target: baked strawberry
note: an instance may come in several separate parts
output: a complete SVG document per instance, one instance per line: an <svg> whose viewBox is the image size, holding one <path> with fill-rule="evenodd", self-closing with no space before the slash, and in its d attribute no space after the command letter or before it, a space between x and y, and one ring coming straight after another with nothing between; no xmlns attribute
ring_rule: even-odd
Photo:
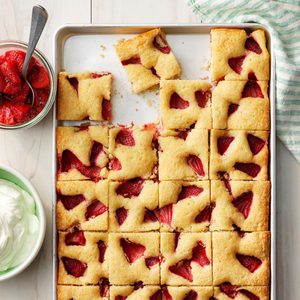
<svg viewBox="0 0 300 300"><path fill-rule="evenodd" d="M121 170L122 168L122 166L119 160L115 157L113 157L110 161L110 169L116 171Z"/></svg>
<svg viewBox="0 0 300 300"><path fill-rule="evenodd" d="M73 230L72 230L66 234L65 238L65 242L67 246L83 246L86 244L86 240L84 234L84 232L76 227L74 227Z"/></svg>
<svg viewBox="0 0 300 300"><path fill-rule="evenodd" d="M213 204L208 205L201 211L199 213L195 218L195 222L198 223L207 222L211 222L212 212L215 206L215 204L211 203Z"/></svg>
<svg viewBox="0 0 300 300"><path fill-rule="evenodd" d="M207 266L205 265L210 265L210 261L206 254L206 246L201 242L203 241L198 241L196 246L193 248L192 253L192 262L194 262L198 264L202 267Z"/></svg>
<svg viewBox="0 0 300 300"><path fill-rule="evenodd" d="M217 143L218 153L221 155L223 155L227 150L231 143L233 142L234 138L235 137L229 136L222 136L217 139Z"/></svg>
<svg viewBox="0 0 300 300"><path fill-rule="evenodd" d="M245 219L247 219L249 215L253 199L253 193L254 192L250 191L242 194L235 198L232 202L232 204L236 207L238 211L244 215Z"/></svg>
<svg viewBox="0 0 300 300"><path fill-rule="evenodd" d="M121 62L123 66L124 66L132 64L141 64L141 60L139 56L134 56L128 59L124 60Z"/></svg>
<svg viewBox="0 0 300 300"><path fill-rule="evenodd" d="M192 290L190 290L188 294L182 299L185 300L198 300L198 295L196 291Z"/></svg>
<svg viewBox="0 0 300 300"><path fill-rule="evenodd" d="M238 57L230 58L228 61L228 63L232 70L238 74L240 74L242 70L242 66L245 58L247 56L242 56Z"/></svg>
<svg viewBox="0 0 300 300"><path fill-rule="evenodd" d="M254 38L250 36L251 37L248 37L245 43L245 48L250 51L255 52L257 54L261 54L262 52L262 50L259 45Z"/></svg>
<svg viewBox="0 0 300 300"><path fill-rule="evenodd" d="M107 121L111 121L112 117L112 115L111 110L112 112L111 101L109 100L103 99L102 102L102 115L103 119Z"/></svg>
<svg viewBox="0 0 300 300"><path fill-rule="evenodd" d="M234 103L230 103L228 109L228 117L236 111L237 111L237 110L239 106L239 105Z"/></svg>
<svg viewBox="0 0 300 300"><path fill-rule="evenodd" d="M170 272L182 277L188 281L191 282L193 281L193 278L191 266L191 261L186 259L187 260L182 260L178 262L178 263L174 265L169 267Z"/></svg>
<svg viewBox="0 0 300 300"><path fill-rule="evenodd" d="M249 291L245 289L241 289L240 288L239 293L242 294L248 298L250 299L248 300L260 300L260 298Z"/></svg>
<svg viewBox="0 0 300 300"><path fill-rule="evenodd" d="M165 54L169 54L171 51L171 50L168 44L164 38L163 38L161 34L159 34L154 38L153 43L153 45L156 49Z"/></svg>
<svg viewBox="0 0 300 300"><path fill-rule="evenodd" d="M187 158L187 162L190 167L200 176L205 176L205 174L202 162L201 160L198 156L194 155L189 155Z"/></svg>
<svg viewBox="0 0 300 300"><path fill-rule="evenodd" d="M254 135L250 134L248 134L247 137L248 143L252 153L255 155L259 153L262 149L266 143L265 141L258 137Z"/></svg>
<svg viewBox="0 0 300 300"><path fill-rule="evenodd" d="M116 194L119 195L121 195L126 198L137 197L141 192L143 188L144 180L140 178L135 178L121 183L116 190Z"/></svg>
<svg viewBox="0 0 300 300"><path fill-rule="evenodd" d="M180 194L178 196L177 202L184 199L197 196L201 194L203 192L203 188L193 185L189 186L182 186L182 188Z"/></svg>
<svg viewBox="0 0 300 300"><path fill-rule="evenodd" d="M163 258L159 256L155 256L153 257L149 257L145 258L145 263L148 269L150 269L154 267L155 265L159 265L162 262Z"/></svg>
<svg viewBox="0 0 300 300"><path fill-rule="evenodd" d="M250 177L255 178L258 174L260 172L261 168L260 166L254 163L243 163L237 162L236 164L235 162L234 168L249 175Z"/></svg>
<svg viewBox="0 0 300 300"><path fill-rule="evenodd" d="M238 295L238 292L239 286L235 285L230 284L232 283L227 282L220 284L220 288L221 292L225 293L227 296L233 299Z"/></svg>
<svg viewBox="0 0 300 300"><path fill-rule="evenodd" d="M127 128L121 128L117 135L115 139L116 143L123 144L121 145L129 146L131 147L135 145L135 141L131 130Z"/></svg>
<svg viewBox="0 0 300 300"><path fill-rule="evenodd" d="M85 216L87 220L91 220L89 219L94 218L102 214L108 210L107 206L106 206L101 202L98 200L94 200L87 208L87 210Z"/></svg>
<svg viewBox="0 0 300 300"><path fill-rule="evenodd" d="M100 284L99 291L100 289L100 296L103 297L108 297L109 295L109 280L106 278L102 278Z"/></svg>
<svg viewBox="0 0 300 300"><path fill-rule="evenodd" d="M248 80L244 87L244 88L242 92L242 98L252 97L253 98L264 98L263 92L262 91L257 81L249 80Z"/></svg>
<svg viewBox="0 0 300 300"><path fill-rule="evenodd" d="M156 210L155 209L155 213L159 221L164 224L171 225L173 213L173 204L169 204L167 205Z"/></svg>
<svg viewBox="0 0 300 300"><path fill-rule="evenodd" d="M120 226L124 223L126 219L128 214L128 210L123 207L121 207L116 210L116 217L117 221Z"/></svg>
<svg viewBox="0 0 300 300"><path fill-rule="evenodd" d="M96 162L99 156L104 150L103 145L101 143L94 141L93 144L91 151L90 158L90 162L91 166L96 166Z"/></svg>
<svg viewBox="0 0 300 300"><path fill-rule="evenodd" d="M122 247L126 260L131 264L143 256L146 249L143 245L136 243L133 242L128 239L121 238L120 241L120 246Z"/></svg>
<svg viewBox="0 0 300 300"><path fill-rule="evenodd" d="M84 196L85 195L78 194L80 195L63 195L59 194L58 193L57 198L59 202L60 200L65 208L65 209L70 210L74 208L81 203L86 200Z"/></svg>
<svg viewBox="0 0 300 300"><path fill-rule="evenodd" d="M87 264L76 259L71 258L67 257L62 257L62 261L64 265L64 267L67 273L77 278L83 276L87 268Z"/></svg>
<svg viewBox="0 0 300 300"><path fill-rule="evenodd" d="M252 273L253 273L261 266L262 262L259 258L253 256L238 254L237 252L236 256L237 260L246 268Z"/></svg>
<svg viewBox="0 0 300 300"><path fill-rule="evenodd" d="M195 98L197 102L199 107L203 108L207 107L207 105L209 102L211 98L211 92L209 91L196 91L195 94Z"/></svg>
<svg viewBox="0 0 300 300"><path fill-rule="evenodd" d="M175 92L171 95L170 102L170 108L179 109L185 109L190 106L188 101L183 99L180 95Z"/></svg>
<svg viewBox="0 0 300 300"><path fill-rule="evenodd" d="M107 248L107 246L104 241L100 240L98 241L99 257L99 262L102 263L103 263L105 259L105 255Z"/></svg>
<svg viewBox="0 0 300 300"><path fill-rule="evenodd" d="M78 94L78 87L79 83L77 78L75 77L66 77L69 82L73 87L76 91Z"/></svg>

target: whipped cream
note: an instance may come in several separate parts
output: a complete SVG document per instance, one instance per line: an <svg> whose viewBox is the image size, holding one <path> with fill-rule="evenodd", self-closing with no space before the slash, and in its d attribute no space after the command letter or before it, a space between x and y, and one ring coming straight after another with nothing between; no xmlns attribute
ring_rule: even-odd
<svg viewBox="0 0 300 300"><path fill-rule="evenodd" d="M0 180L0 271L5 271L18 265L24 261L29 255L32 250L37 238L39 231L39 221L35 213L35 201L28 193L16 185L6 180Z"/></svg>

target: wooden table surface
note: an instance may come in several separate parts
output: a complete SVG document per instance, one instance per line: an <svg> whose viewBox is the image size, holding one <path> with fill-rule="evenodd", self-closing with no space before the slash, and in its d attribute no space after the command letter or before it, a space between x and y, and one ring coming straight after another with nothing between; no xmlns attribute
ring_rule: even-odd
<svg viewBox="0 0 300 300"><path fill-rule="evenodd" d="M51 141L52 127L52 117L50 113L46 119L32 129L15 132L0 131L0 163L8 165L17 169L30 179L40 193L46 211L47 221L47 234L42 250L37 258L31 266L16 278L0 283L0 300L48 300L52 299L52 183L51 172L52 164ZM199 21L192 14L186 6L184 0L40 0L39 4L43 5L49 12L49 20L44 33L38 46L52 61L53 57L53 34L58 26L67 23L148 23L191 23ZM277 288L279 300L300 300L300 254L300 183L300 166L278 140L277 153L277 233L278 237L277 248L277 267L278 277ZM0 0L0 40L13 39L27 41L29 32L31 8L38 1L28 0Z"/></svg>

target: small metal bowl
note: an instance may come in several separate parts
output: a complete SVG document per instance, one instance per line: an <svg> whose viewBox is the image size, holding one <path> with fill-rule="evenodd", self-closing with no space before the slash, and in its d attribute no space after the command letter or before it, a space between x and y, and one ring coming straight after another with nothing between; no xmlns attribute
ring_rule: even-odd
<svg viewBox="0 0 300 300"><path fill-rule="evenodd" d="M32 119L24 123L20 123L15 125L10 125L0 124L0 129L7 129L9 130L25 128L29 128L35 125L41 121L47 114L50 110L55 100L56 92L56 80L54 72L49 62L43 53L36 49L35 50L33 56L35 58L45 67L49 75L50 81L50 90L48 100L44 107L39 114ZM5 41L0 41L0 55L4 54L6 51L13 50L20 50L27 51L27 44L22 42L16 41L12 41L9 40Z"/></svg>

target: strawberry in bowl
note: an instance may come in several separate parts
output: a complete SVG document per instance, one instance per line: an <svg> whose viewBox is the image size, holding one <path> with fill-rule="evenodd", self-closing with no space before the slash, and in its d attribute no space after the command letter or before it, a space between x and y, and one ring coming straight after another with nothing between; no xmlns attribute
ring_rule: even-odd
<svg viewBox="0 0 300 300"><path fill-rule="evenodd" d="M53 72L48 62L40 52L36 49L28 68L27 78L34 90L34 102L32 102L32 93L28 85L22 77L22 72L26 51L26 44L15 42L4 42L0 44L0 128L11 129L27 127L31 127L40 121L45 116L52 106L54 99L55 84Z"/></svg>

